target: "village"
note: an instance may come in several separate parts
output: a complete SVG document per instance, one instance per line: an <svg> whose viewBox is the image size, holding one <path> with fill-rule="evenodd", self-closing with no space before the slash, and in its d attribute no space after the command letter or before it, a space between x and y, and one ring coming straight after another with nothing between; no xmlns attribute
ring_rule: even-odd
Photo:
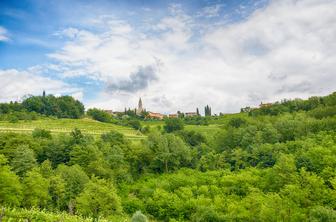
<svg viewBox="0 0 336 222"><path fill-rule="evenodd" d="M165 118L178 118L179 116L179 112L166 115L161 113L149 111L146 110L143 105L142 100L143 99L139 98L138 105L136 109L135 110L136 114L140 116L142 113L146 113L146 118L153 119L157 119L161 120ZM182 114L185 116L183 117L191 117L197 116L201 115L197 112L186 112ZM105 110L104 111L109 113L113 115L123 114L124 112L121 111Z"/></svg>
<svg viewBox="0 0 336 222"><path fill-rule="evenodd" d="M197 107L196 112L185 112L183 113L179 111L176 112L178 113L165 114L149 111L144 108L143 103L141 98L140 96L138 103L137 108L134 109L135 114L139 116L145 114L145 119L156 119L161 120L165 118L177 118L182 116L185 117L193 117L200 116L200 114L198 109ZM259 108L266 108L271 107L273 103L265 103L261 102L258 107L246 107L241 109L241 112L247 112L258 109ZM104 111L112 115L121 115L125 114L126 110L126 108L125 107L125 111L121 111L105 110ZM204 108L208 109L210 115L211 117L211 109L208 105ZM223 113L218 114L223 116Z"/></svg>

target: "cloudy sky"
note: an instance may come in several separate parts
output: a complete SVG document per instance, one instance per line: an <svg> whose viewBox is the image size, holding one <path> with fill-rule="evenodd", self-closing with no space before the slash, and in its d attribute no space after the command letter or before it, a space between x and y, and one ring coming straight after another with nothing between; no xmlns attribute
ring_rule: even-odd
<svg viewBox="0 0 336 222"><path fill-rule="evenodd" d="M39 95L43 90L58 95L69 94L83 101L86 106L117 110L121 110L125 107L134 107L141 95L145 107L150 110L167 113L180 111L194 111L198 106L202 109L208 103L215 112L238 112L241 107L258 105L261 101L270 102L286 98L306 98L313 95L325 95L336 90L336 0L226 0L222 1L210 0L159 1L151 0L113 1L101 0L93 1L61 0L55 1L33 0L0 0L0 102L19 100L28 94Z"/></svg>

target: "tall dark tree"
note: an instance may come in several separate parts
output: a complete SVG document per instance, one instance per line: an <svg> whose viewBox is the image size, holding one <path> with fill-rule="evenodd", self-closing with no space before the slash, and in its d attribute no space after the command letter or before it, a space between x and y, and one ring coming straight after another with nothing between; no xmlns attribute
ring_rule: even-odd
<svg viewBox="0 0 336 222"><path fill-rule="evenodd" d="M186 115L182 112L180 111L177 111L178 118L182 118Z"/></svg>
<svg viewBox="0 0 336 222"><path fill-rule="evenodd" d="M208 105L206 105L205 108L205 116L211 116L211 107Z"/></svg>

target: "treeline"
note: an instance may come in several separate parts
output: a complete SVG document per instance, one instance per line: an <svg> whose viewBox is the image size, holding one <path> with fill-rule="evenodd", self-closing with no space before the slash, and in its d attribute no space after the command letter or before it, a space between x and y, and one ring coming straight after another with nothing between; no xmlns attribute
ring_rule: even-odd
<svg viewBox="0 0 336 222"><path fill-rule="evenodd" d="M247 112L250 116L265 115L277 115L288 112L291 113L300 111L304 111L309 112L309 114L315 117L320 118L331 116L336 114L336 92L335 92L327 96L321 97L314 96L306 100L301 99L287 100L286 99L280 102L276 102L272 104L266 105L259 108L253 108L247 107L241 109L241 112Z"/></svg>
<svg viewBox="0 0 336 222"><path fill-rule="evenodd" d="M147 113L143 112L141 115L137 115L131 111L126 111L125 113L114 115L103 110L95 108L91 108L86 112L87 116L91 117L93 119L101 122L110 123L116 124L124 126L128 126L141 131L145 133L149 130L147 126L142 126L140 121L162 121L160 120L150 119ZM164 122L168 122L172 119L178 119L174 122L182 122L182 124L193 125L209 125L209 121L212 117L203 117L199 115L195 116L186 117L183 115L181 115L176 118L164 118ZM128 113L131 112L131 116L130 113Z"/></svg>
<svg viewBox="0 0 336 222"><path fill-rule="evenodd" d="M133 128L137 130L145 131L148 129L142 127L140 121L144 119L142 116L132 115L128 115L127 112L123 115L113 115L103 110L95 108L91 108L86 112L87 116L91 117L93 119L101 122L117 124L117 125L128 126Z"/></svg>
<svg viewBox="0 0 336 222"><path fill-rule="evenodd" d="M53 116L59 118L81 118L84 114L84 105L79 101L70 96L64 96L56 97L52 95L44 95L42 96L32 96L27 98L21 103L17 102L3 103L0 104L0 116L2 120L8 120L12 121L19 120L33 120L38 118L42 116Z"/></svg>

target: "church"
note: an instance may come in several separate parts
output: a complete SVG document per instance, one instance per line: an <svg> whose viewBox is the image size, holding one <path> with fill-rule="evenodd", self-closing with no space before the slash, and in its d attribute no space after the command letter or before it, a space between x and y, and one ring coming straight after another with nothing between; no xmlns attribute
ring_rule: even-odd
<svg viewBox="0 0 336 222"><path fill-rule="evenodd" d="M142 103L141 96L139 99L138 106L136 110L136 114L138 115L142 115L140 114L144 111Z"/></svg>
<svg viewBox="0 0 336 222"><path fill-rule="evenodd" d="M160 113L148 112L148 116L149 118L158 119L162 120L162 119L166 116ZM138 103L138 107L136 109L136 114L138 115L142 115L140 114L146 110L144 109L141 97L140 96Z"/></svg>

